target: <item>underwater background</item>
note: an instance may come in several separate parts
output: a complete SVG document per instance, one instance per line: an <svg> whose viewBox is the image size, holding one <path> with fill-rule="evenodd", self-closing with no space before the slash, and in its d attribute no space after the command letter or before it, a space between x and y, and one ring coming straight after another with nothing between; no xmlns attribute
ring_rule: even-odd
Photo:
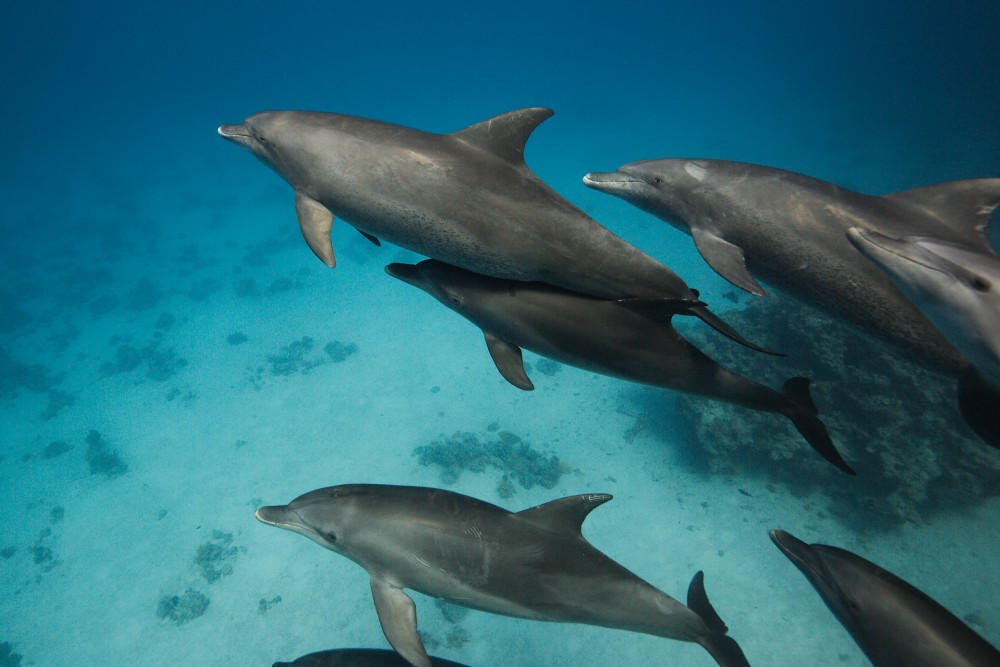
<svg viewBox="0 0 1000 667"><path fill-rule="evenodd" d="M701 261L690 238L619 200L585 188L581 176L647 157L697 157L762 162L875 195L956 179L1000 176L1000 3L986 1L609 3L35 2L7 6L0 30L0 144L0 502L0 665L265 665L329 647L386 647L363 571L350 561L255 521L254 509L337 483L437 485L518 511L572 493L614 493L583 525L588 541L678 600L695 570L704 569L709 596L753 665L866 665L864 656L805 580L766 537L770 527L849 549L898 574L931 595L995 645L999 645L1000 454L973 437L956 412L953 383L774 290L763 300L737 293ZM598 221L670 266L749 339L789 352L787 360L753 354L690 322L684 334L718 360L774 387L792 375L812 376L814 397L835 441L859 474L852 479L820 460L781 417L603 377L525 354L536 391L520 392L498 375L477 329L429 297L383 273L385 264L419 258L388 243L377 249L341 220L333 226L338 268L325 268L306 247L296 226L292 191L280 178L215 132L262 109L309 109L353 114L448 133L507 110L551 106L557 113L534 133L525 152L531 170ZM471 665L711 665L713 660L697 645L593 627L539 623L460 609L416 594L421 629L428 652Z"/></svg>

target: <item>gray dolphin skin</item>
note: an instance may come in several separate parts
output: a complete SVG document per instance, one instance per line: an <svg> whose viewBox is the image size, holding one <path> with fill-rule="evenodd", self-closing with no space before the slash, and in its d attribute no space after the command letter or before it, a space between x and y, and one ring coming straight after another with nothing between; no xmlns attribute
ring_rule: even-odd
<svg viewBox="0 0 1000 667"><path fill-rule="evenodd" d="M333 268L335 260L330 234L336 214L377 244L380 238L424 255L486 275L517 280L539 280L603 298L661 299L690 301L688 311L736 341L747 344L707 309L681 278L665 266L612 233L552 190L530 170L523 160L524 145L533 130L554 112L545 108L525 108L488 119L451 134L438 134L348 115L301 111L265 111L252 115L239 125L221 125L219 135L246 148L293 186L299 225L309 246L324 263Z"/></svg>
<svg viewBox="0 0 1000 667"><path fill-rule="evenodd" d="M699 253L717 273L738 287L758 295L765 293L751 273L804 301L811 303L895 345L902 353L943 372L960 373L967 364L961 354L879 269L859 255L844 235L849 227L860 227L895 237L910 235L929 236L991 254L984 230L1000 200L1000 178L950 182L881 196L870 196L845 189L825 181L783 170L746 163L696 159L663 159L634 162L621 167L614 173L587 173L583 183L594 189L616 195L692 235Z"/></svg>
<svg viewBox="0 0 1000 667"><path fill-rule="evenodd" d="M781 530L771 530L770 537L778 547L807 578L875 667L995 667L1000 664L1000 652L945 608L909 583L863 558L843 549L819 544L808 544Z"/></svg>
<svg viewBox="0 0 1000 667"><path fill-rule="evenodd" d="M393 263L385 269L390 275L420 288L482 329L489 351L500 373L514 386L528 391L534 388L522 364L522 347L560 362L602 374L734 403L752 409L773 412L786 416L818 453L843 471L854 474L835 447L809 394L807 378L791 378L781 393L729 371L689 343L672 327L651 321L620 302L595 298L543 284L489 278L430 259L415 265Z"/></svg>
<svg viewBox="0 0 1000 667"><path fill-rule="evenodd" d="M847 233L850 242L866 257L879 267L937 327L971 364L960 380L959 404L966 421L986 442L1000 448L1000 259L995 254L980 252L928 237L905 237L894 239L870 230L851 228Z"/></svg>
<svg viewBox="0 0 1000 667"><path fill-rule="evenodd" d="M571 496L516 513L476 499L441 489L377 485L343 485L311 491L283 506L261 507L255 515L262 522L305 535L320 545L354 561L369 573L376 610L387 640L399 654L416 667L432 666L418 635L415 604L403 589L407 588L477 610L534 620L590 624L699 643L724 667L748 666L746 658L709 602L700 571L690 583L687 607L639 578L588 543L580 531L587 514L613 497L602 493Z"/></svg>
<svg viewBox="0 0 1000 667"><path fill-rule="evenodd" d="M396 652L382 649L331 649L312 653L300 657L291 662L275 662L272 667L408 667L409 663ZM435 657L430 657L432 667L467 667L459 663Z"/></svg>

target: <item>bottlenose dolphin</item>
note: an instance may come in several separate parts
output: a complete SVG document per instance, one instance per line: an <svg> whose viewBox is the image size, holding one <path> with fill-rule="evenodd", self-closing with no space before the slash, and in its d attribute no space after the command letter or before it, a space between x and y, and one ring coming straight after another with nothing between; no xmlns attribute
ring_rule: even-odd
<svg viewBox="0 0 1000 667"><path fill-rule="evenodd" d="M473 609L534 620L590 624L699 643L724 667L747 666L746 658L705 595L701 571L691 580L687 607L647 583L593 547L581 534L582 523L592 510L613 498L607 494L588 494L568 497L515 513L474 498L439 489L380 485L346 485L320 489L304 494L285 506L261 507L255 515L260 521L305 535L322 546L351 559L369 572L376 610L385 636L396 651L416 667L432 665L418 636L415 603L402 589L411 589Z"/></svg>
<svg viewBox="0 0 1000 667"><path fill-rule="evenodd" d="M959 382L959 405L967 422L989 444L1000 448L1000 259L995 254L976 251L932 238L911 236L895 239L865 229L851 228L847 233L849 239L859 251L887 274L893 281L963 355L971 364Z"/></svg>
<svg viewBox="0 0 1000 667"><path fill-rule="evenodd" d="M589 173L583 178L586 186L620 197L692 235L699 252L715 271L738 287L761 296L764 292L750 272L799 298L815 305L897 346L900 350L927 365L951 373L960 373L967 364L961 355L883 273L860 256L844 236L849 227L861 227L896 237L907 235L929 236L991 253L985 232L992 211L1000 202L1000 178L951 182L880 196L860 194L805 175L747 163L694 159L663 159L628 163L613 173Z"/></svg>
<svg viewBox="0 0 1000 667"><path fill-rule="evenodd" d="M747 344L699 301L695 292L673 271L604 228L541 181L523 161L524 146L533 129L554 113L547 108L527 108L506 113L450 134L437 134L392 124L340 114L299 111L267 111L254 114L239 125L221 125L218 134L249 150L293 186L299 225L310 248L328 267L336 264L330 235L334 215L340 216L373 242L383 239L432 258L484 274L507 279L543 281L599 297L690 302L686 310L738 342Z"/></svg>
<svg viewBox="0 0 1000 667"><path fill-rule="evenodd" d="M332 649L312 653L300 657L291 662L275 662L272 667L408 667L409 663L396 652L380 649ZM430 657L432 667L467 667L462 664L436 657Z"/></svg>
<svg viewBox="0 0 1000 667"><path fill-rule="evenodd" d="M490 353L502 376L519 389L534 389L522 363L521 347L563 363L610 376L722 400L753 409L779 413L787 417L816 451L843 471L855 474L834 446L810 396L807 378L791 378L780 392L736 374L711 359L681 336L673 327L651 321L618 302L575 293L543 283L512 281L486 277L433 260L426 260L416 265L394 263L385 268L389 274L425 291L482 329Z"/></svg>
<svg viewBox="0 0 1000 667"><path fill-rule="evenodd" d="M934 600L902 579L849 551L821 544L807 544L782 530L772 530L769 534L777 546L807 578L875 667L995 667L1000 664L1000 653L978 634Z"/></svg>

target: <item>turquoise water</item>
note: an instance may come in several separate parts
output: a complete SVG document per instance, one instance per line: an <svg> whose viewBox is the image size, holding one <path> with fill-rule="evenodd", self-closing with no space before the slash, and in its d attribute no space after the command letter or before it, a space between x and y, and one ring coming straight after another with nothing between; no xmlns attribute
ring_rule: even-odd
<svg viewBox="0 0 1000 667"><path fill-rule="evenodd" d="M134 5L96 2L69 8L53 2L12 9L0 30L3 153L0 264L0 572L0 665L266 665L330 647L386 647L364 572L349 561L254 520L254 509L337 483L436 485L517 510L571 494L607 492L616 499L590 516L583 532L595 546L682 602L693 572L704 569L710 598L753 664L865 665L866 659L802 577L766 537L770 527L850 549L893 571L932 595L994 644L1000 644L1000 567L996 563L1000 455L972 437L955 413L952 380L932 375L776 292L763 301L736 294L701 261L688 237L623 202L584 187L581 176L647 157L701 157L757 162L805 173L865 192L884 193L952 179L1000 176L1000 50L994 36L1000 9L988 2L850 3L810 9L797 2L671 4L651 3L357 5L243 3ZM333 228L339 266L330 271L311 255L296 226L291 188L215 130L262 109L312 109L360 115L445 133L515 108L540 105L556 110L527 143L527 163L546 182L609 228L670 266L741 330L791 353L787 361L748 354L689 323L685 331L715 357L774 387L790 375L810 374L820 411L859 477L850 479L822 463L781 418L633 385L525 355L536 390L522 393L499 377L477 329L426 295L384 274L385 264L419 258L388 243L377 249L340 220ZM446 608L414 593L429 652L470 665L713 664L699 646L594 627L538 623ZM469 463L497 443L514 444L519 456Z"/></svg>

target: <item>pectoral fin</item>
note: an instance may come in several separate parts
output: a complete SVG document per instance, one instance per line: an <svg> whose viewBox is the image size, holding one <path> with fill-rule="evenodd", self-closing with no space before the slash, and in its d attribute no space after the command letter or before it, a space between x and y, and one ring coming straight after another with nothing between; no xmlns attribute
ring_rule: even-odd
<svg viewBox="0 0 1000 667"><path fill-rule="evenodd" d="M298 220L302 234L310 248L318 258L331 268L335 267L336 263L331 238L333 215L327 208L317 201L297 189L295 195L295 203Z"/></svg>
<svg viewBox="0 0 1000 667"><path fill-rule="evenodd" d="M522 352L520 348L501 340L488 332L484 332L488 349L497 368L503 377L514 386L523 390L529 391L534 389L533 384L527 376L523 366Z"/></svg>
<svg viewBox="0 0 1000 667"><path fill-rule="evenodd" d="M364 231L358 230L360 234L361 234L372 243L377 247L381 247L381 243L379 239L375 236Z"/></svg>
<svg viewBox="0 0 1000 667"><path fill-rule="evenodd" d="M371 575L370 579L373 597L380 624L387 639L394 649L406 660L417 667L431 667L431 661L424 648L417 632L417 621L414 601L401 588L392 585L381 578Z"/></svg>
<svg viewBox="0 0 1000 667"><path fill-rule="evenodd" d="M750 274L747 270L745 264L745 257L742 249L707 230L699 227L693 227L692 234L698 251L715 272L734 285L757 296L765 296L765 291Z"/></svg>

